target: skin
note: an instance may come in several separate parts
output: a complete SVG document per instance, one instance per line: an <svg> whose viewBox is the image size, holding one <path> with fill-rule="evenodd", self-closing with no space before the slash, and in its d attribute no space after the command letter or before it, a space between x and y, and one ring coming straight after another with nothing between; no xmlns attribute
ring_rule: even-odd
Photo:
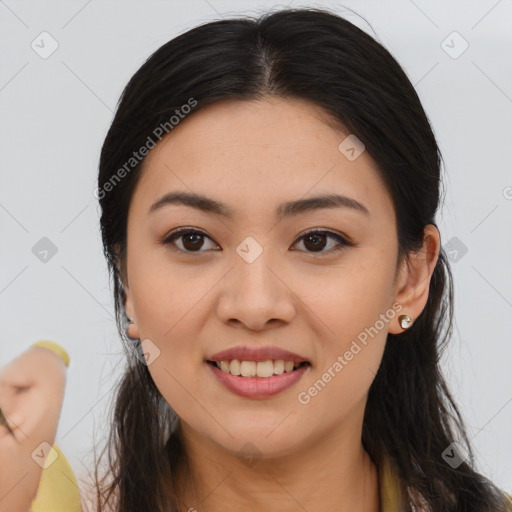
<svg viewBox="0 0 512 512"><path fill-rule="evenodd" d="M45 442L52 446L55 440L64 393L66 380L66 366L59 356L52 351L41 347L31 347L6 366L0 370L0 406L5 416L7 425L0 425L0 512L26 512L36 496L42 473L42 466L36 463L31 454L36 450L35 457L46 452L38 448L41 443Z"/></svg>
<svg viewBox="0 0 512 512"><path fill-rule="evenodd" d="M424 248L397 267L398 245L394 207L372 159L366 151L352 162L337 148L347 134L330 123L326 113L311 103L294 99L267 99L255 101L230 100L211 105L190 115L151 151L130 205L127 230L127 259L122 262L130 336L153 342L160 352L149 364L149 371L162 395L179 416L193 479L180 473L182 510L225 511L227 504L236 503L238 510L345 512L356 510L379 511L379 481L376 467L361 444L362 422L368 391L379 366L388 332L403 333L397 318L403 312L415 320L426 305L430 280L440 251L440 236L434 225L426 226ZM226 390L216 379L204 359L225 348L246 344L253 346L276 345L302 355L312 363L300 382L275 396L260 400L240 397ZM306 391L349 348L359 333L372 325L397 302L403 307L307 405L297 401L298 392ZM283 202L334 192L356 199L369 209L369 216L347 208L321 209L277 222L273 211ZM227 204L235 213L232 220L181 205L169 205L149 215L147 209L167 191L197 192ZM345 236L356 245L334 253L337 242L326 237L318 250L298 238L313 228L322 228ZM207 234L195 247L181 238L167 246L158 243L178 227L191 227ZM264 248L261 256L248 264L235 250L250 235ZM259 452L254 464L243 461L238 452L249 440Z"/></svg>

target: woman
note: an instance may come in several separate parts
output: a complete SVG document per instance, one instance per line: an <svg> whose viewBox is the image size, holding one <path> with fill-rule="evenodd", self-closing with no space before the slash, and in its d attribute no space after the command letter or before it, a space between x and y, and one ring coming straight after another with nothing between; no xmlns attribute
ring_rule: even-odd
<svg viewBox="0 0 512 512"><path fill-rule="evenodd" d="M126 86L102 149L98 185L104 250L113 279L117 326L126 344L128 365L117 392L106 467L97 470L97 510L141 511L298 510L319 511L512 511L511 501L476 470L463 422L437 364L451 333L453 282L434 217L439 206L441 157L430 123L408 78L387 50L360 29L335 14L317 8L275 11L258 19L238 18L203 24L166 43L145 62Z"/></svg>

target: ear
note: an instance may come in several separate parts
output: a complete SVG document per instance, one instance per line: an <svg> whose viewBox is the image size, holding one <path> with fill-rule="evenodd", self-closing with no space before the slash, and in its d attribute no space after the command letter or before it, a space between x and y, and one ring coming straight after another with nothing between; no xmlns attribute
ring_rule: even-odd
<svg viewBox="0 0 512 512"><path fill-rule="evenodd" d="M401 264L396 281L395 294L395 302L402 304L402 309L393 321L389 325L389 332L393 334L398 334L404 331L399 322L398 317L402 314L406 314L411 318L412 322L409 326L410 327L422 312L427 302L429 294L430 281L438 260L440 249L440 235L437 227L429 223L424 230L424 240L423 245L419 252L408 254Z"/></svg>
<svg viewBox="0 0 512 512"><path fill-rule="evenodd" d="M127 329L127 335L131 338L140 339L140 332L134 308L133 300L131 291L129 288L125 288L125 309L127 314L131 321Z"/></svg>
<svg viewBox="0 0 512 512"><path fill-rule="evenodd" d="M121 257L116 245L116 264L123 289L124 299L124 306L126 313L131 321L127 329L127 335L131 338L140 339L140 334L134 307L134 303L130 287L129 288L128 275L126 265L126 258Z"/></svg>

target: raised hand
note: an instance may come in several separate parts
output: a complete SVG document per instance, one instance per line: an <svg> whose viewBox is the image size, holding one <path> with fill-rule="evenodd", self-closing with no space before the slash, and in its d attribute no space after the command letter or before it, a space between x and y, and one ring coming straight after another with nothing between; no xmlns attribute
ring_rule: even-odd
<svg viewBox="0 0 512 512"><path fill-rule="evenodd" d="M51 451L55 438L65 389L67 354L59 347L57 351L63 353L62 358L53 350L33 345L0 371L0 512L27 512L37 492L44 465L54 455Z"/></svg>

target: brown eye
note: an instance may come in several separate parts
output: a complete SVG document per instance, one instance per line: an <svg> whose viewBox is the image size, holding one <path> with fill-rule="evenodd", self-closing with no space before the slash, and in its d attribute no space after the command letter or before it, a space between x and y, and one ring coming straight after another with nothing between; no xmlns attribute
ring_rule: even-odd
<svg viewBox="0 0 512 512"><path fill-rule="evenodd" d="M183 247L188 251L195 251L201 248L204 242L203 235L194 233L190 233L185 235L181 235Z"/></svg>
<svg viewBox="0 0 512 512"><path fill-rule="evenodd" d="M172 233L162 241L162 245L174 245L176 249L186 252L194 253L195 252L206 252L201 250L204 245L204 239L212 240L202 232L188 228L183 228ZM176 241L181 241L181 246L177 244Z"/></svg>
<svg viewBox="0 0 512 512"><path fill-rule="evenodd" d="M318 253L335 252L353 244L349 243L346 239L334 232L317 230L315 231L311 231L305 234L298 239L299 243L302 241L308 252ZM326 243L330 239L338 243L324 251L323 249L330 244Z"/></svg>

